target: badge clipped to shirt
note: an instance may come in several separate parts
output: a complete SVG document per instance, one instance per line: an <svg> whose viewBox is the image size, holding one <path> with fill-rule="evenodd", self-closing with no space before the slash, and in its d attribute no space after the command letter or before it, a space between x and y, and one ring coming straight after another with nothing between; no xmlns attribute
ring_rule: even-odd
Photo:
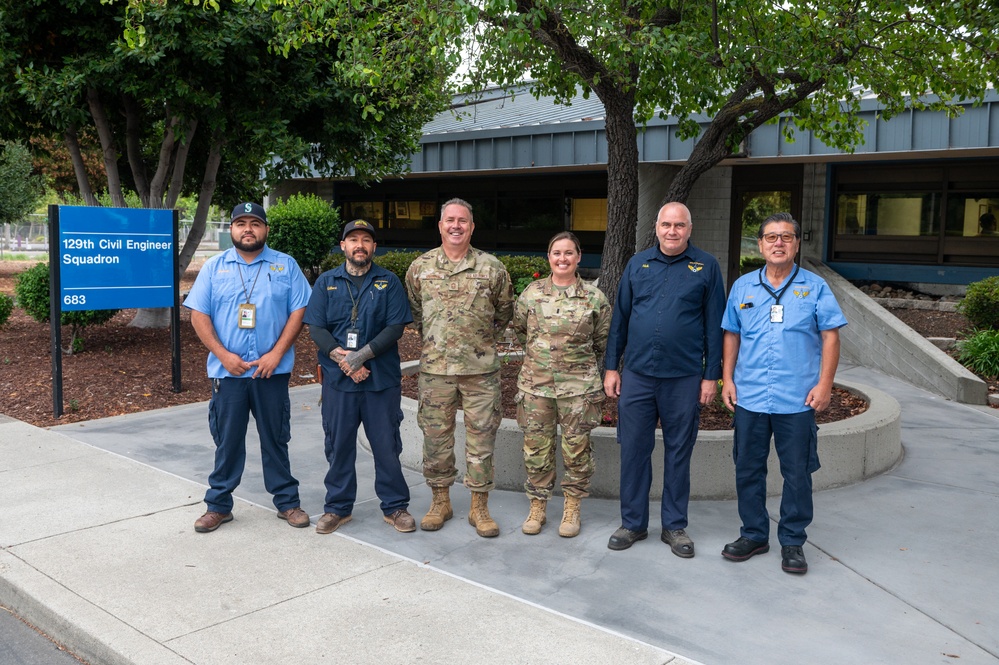
<svg viewBox="0 0 999 665"><path fill-rule="evenodd" d="M771 306L770 311L770 323L783 323L783 305L776 304Z"/></svg>
<svg viewBox="0 0 999 665"><path fill-rule="evenodd" d="M355 351L359 348L358 344L360 332L359 329L353 327L346 330L346 344L345 346L346 350Z"/></svg>
<svg viewBox="0 0 999 665"><path fill-rule="evenodd" d="M254 329L256 317L255 318L256 310L255 305L250 303L245 303L238 305L239 312L238 323L238 328L243 329Z"/></svg>

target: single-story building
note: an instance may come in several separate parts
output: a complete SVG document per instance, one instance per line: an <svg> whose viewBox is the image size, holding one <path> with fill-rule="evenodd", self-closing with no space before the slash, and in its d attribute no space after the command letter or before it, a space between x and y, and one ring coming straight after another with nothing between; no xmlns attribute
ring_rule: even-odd
<svg viewBox="0 0 999 665"><path fill-rule="evenodd" d="M990 90L983 105L963 104L963 114L950 119L942 112L908 111L888 121L879 118L876 98L865 99L861 113L867 123L863 143L851 154L827 146L807 132L797 131L795 142L786 141L778 124L764 125L749 136L741 154L725 160L699 179L687 203L694 219L694 243L717 256L731 281L738 273L741 259L755 252L755 242L745 239L742 221L747 210L788 208L803 227L803 255L825 262L847 278L904 282L942 291L999 273L999 240L994 221L999 212L999 94ZM493 89L470 101L456 98L454 107L424 126L420 151L411 157L411 173L363 187L349 181L307 177L284 182L271 197L310 192L336 203L345 219L363 218L379 227L379 248L428 248L440 243L436 225L441 202L457 195L473 203L476 226L474 246L498 252L543 252L552 234L569 228L583 241L585 265L597 266L606 226L607 150L602 104L593 96L560 106L550 98L535 99L525 89L513 94ZM669 182L689 155L696 140L678 140L675 121L656 118L638 135L640 192L638 239L646 237Z"/></svg>

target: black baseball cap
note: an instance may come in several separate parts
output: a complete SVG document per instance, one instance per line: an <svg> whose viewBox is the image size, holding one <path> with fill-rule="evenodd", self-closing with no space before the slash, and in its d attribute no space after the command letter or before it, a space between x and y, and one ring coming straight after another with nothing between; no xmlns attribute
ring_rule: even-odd
<svg viewBox="0 0 999 665"><path fill-rule="evenodd" d="M231 214L230 223L235 220L240 218L247 217L254 218L268 225L265 209L258 204L250 202L244 202L235 206Z"/></svg>
<svg viewBox="0 0 999 665"><path fill-rule="evenodd" d="M347 224L344 228L340 239L344 241L349 233L355 230L359 230L364 231L371 235L372 239L376 241L377 240L374 226L370 223L362 219L355 219Z"/></svg>

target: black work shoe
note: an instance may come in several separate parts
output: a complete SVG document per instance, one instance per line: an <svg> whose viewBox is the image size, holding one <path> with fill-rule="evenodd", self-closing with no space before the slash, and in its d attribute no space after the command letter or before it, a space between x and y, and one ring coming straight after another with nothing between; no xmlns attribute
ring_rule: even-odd
<svg viewBox="0 0 999 665"><path fill-rule="evenodd" d="M610 538L608 544L608 548L612 550L624 550L629 548L637 541L646 539L648 535L647 530L639 531L632 531L622 526L615 531Z"/></svg>
<svg viewBox="0 0 999 665"><path fill-rule="evenodd" d="M744 561L755 555L765 553L769 551L769 543L765 541L757 541L744 537L740 537L735 541L726 545L722 552L722 556L729 560L739 562Z"/></svg>
<svg viewBox="0 0 999 665"><path fill-rule="evenodd" d="M686 533L684 529L671 530L663 529L661 536L661 541L670 546L672 552L677 556L683 558L691 558L695 555L693 542Z"/></svg>
<svg viewBox="0 0 999 665"><path fill-rule="evenodd" d="M784 572L795 574L806 574L808 567L803 550L801 546L784 546L781 548L782 562L781 567Z"/></svg>

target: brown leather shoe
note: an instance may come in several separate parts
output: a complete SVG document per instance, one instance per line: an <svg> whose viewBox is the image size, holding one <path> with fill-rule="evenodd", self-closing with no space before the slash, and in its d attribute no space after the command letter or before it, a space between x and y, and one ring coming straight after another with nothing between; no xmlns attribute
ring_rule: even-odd
<svg viewBox="0 0 999 665"><path fill-rule="evenodd" d="M284 511L278 512L277 517L286 521L292 526L298 528L303 528L309 526L311 522L308 514L299 507L295 507Z"/></svg>
<svg viewBox="0 0 999 665"><path fill-rule="evenodd" d="M414 517L405 509L400 509L389 515L384 515L384 521L392 525L397 531L405 533L416 531L416 525Z"/></svg>
<svg viewBox="0 0 999 665"><path fill-rule="evenodd" d="M208 511L195 521L195 531L201 533L206 533L216 530L221 524L229 522L234 519L232 513L223 513L212 511Z"/></svg>
<svg viewBox="0 0 999 665"><path fill-rule="evenodd" d="M342 525L352 520L352 515L342 516L332 513L324 513L322 517L317 521L316 533L323 534L329 534L335 531Z"/></svg>

